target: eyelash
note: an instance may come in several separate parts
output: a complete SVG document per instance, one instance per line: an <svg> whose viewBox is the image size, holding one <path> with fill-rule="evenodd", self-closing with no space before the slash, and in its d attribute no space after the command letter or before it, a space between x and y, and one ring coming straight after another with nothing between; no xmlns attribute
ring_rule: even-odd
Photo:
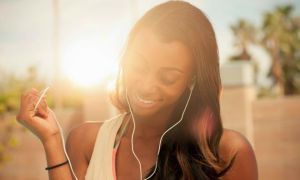
<svg viewBox="0 0 300 180"><path fill-rule="evenodd" d="M167 85L171 85L175 83L176 81L176 79L169 80L167 77L161 76L160 79L163 83Z"/></svg>

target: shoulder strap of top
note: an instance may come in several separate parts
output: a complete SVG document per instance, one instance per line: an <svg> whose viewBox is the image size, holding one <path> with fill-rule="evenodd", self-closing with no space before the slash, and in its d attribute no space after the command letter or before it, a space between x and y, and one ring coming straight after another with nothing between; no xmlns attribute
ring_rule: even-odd
<svg viewBox="0 0 300 180"><path fill-rule="evenodd" d="M126 114L127 113L123 113L116 116L104 122L100 128L98 132L96 140L91 158L87 171L85 178L87 180L97 180L101 179L106 180L113 180L112 161L112 156L114 144L117 132L121 125L123 119Z"/></svg>

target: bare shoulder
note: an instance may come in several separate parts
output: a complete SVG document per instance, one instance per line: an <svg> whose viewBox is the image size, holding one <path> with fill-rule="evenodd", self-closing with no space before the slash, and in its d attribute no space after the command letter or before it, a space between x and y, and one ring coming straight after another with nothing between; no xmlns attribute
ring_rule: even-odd
<svg viewBox="0 0 300 180"><path fill-rule="evenodd" d="M223 180L230 179L241 179L241 178L245 180L257 180L258 178L258 173L256 160L254 151L251 145L245 136L244 136L240 133L236 131L227 129L224 129L223 134L220 141L219 149L221 158L225 160L226 161L230 161L235 156L232 166L228 171L222 178Z"/></svg>
<svg viewBox="0 0 300 180"><path fill-rule="evenodd" d="M249 142L244 135L243 135L239 132L232 130L228 129L224 129L220 142L220 151L239 151L246 148L246 149L251 148L251 146Z"/></svg>
<svg viewBox="0 0 300 180"><path fill-rule="evenodd" d="M71 162L73 168L78 179L84 179L87 169L93 150L99 129L100 128L102 123L100 122L86 122L72 129L69 134L67 140L66 145L66 149Z"/></svg>
<svg viewBox="0 0 300 180"><path fill-rule="evenodd" d="M74 148L74 149L81 150L82 153L84 153L84 155L87 161L89 162L94 146L97 136L100 126L101 128L102 123L100 122L85 122L76 127L73 128L70 132L67 139L67 146L70 150Z"/></svg>

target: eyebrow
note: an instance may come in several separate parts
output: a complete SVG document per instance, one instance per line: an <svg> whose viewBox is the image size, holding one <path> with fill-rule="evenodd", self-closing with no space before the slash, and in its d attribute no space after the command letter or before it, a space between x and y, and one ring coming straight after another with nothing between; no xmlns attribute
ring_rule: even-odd
<svg viewBox="0 0 300 180"><path fill-rule="evenodd" d="M174 71L176 71L183 74L185 73L181 70L175 67L161 67L165 70ZM140 53L137 51L134 52L139 56L148 64L148 60Z"/></svg>

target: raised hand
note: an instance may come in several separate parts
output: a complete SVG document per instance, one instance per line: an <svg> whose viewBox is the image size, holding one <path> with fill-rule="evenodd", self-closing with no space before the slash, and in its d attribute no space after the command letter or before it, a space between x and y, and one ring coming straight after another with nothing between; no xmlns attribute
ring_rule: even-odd
<svg viewBox="0 0 300 180"><path fill-rule="evenodd" d="M18 112L16 119L18 120L19 124L20 123L31 131L44 143L53 137L57 137L61 135L60 134L59 128L56 121L56 117L54 113L48 106L46 102L45 97L43 97L35 112L34 108L40 96L39 92L35 89L31 89L23 94L21 97L19 114Z"/></svg>

